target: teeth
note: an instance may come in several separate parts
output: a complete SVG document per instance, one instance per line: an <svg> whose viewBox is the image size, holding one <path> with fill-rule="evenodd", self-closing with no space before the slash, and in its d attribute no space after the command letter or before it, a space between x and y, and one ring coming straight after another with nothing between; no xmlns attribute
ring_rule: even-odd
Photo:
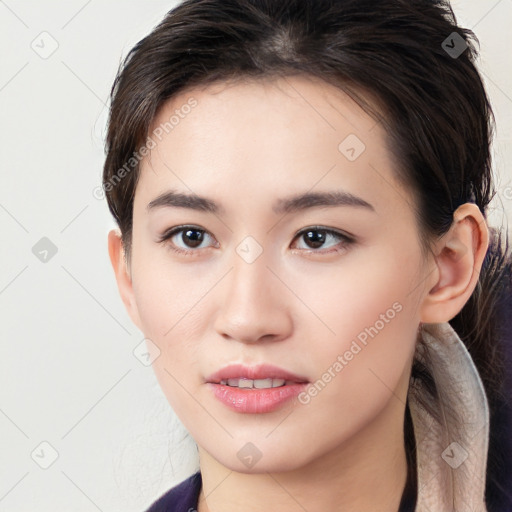
<svg viewBox="0 0 512 512"><path fill-rule="evenodd" d="M274 379L270 378L264 379L258 379L234 378L219 381L223 385L228 385L232 387L245 388L250 389L254 388L259 389L264 389L284 386L286 382L285 379Z"/></svg>

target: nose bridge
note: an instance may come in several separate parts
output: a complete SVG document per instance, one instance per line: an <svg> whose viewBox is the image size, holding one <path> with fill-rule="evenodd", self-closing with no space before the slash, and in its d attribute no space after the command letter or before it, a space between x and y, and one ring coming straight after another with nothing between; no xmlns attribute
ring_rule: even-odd
<svg viewBox="0 0 512 512"><path fill-rule="evenodd" d="M275 283L271 283L274 277L267 267L270 262L270 252L267 250L252 237L248 236L236 247L232 260L233 271L230 279L229 290L226 305L233 299L235 305L239 305L244 308L250 305L252 310L261 308L260 302L271 302L272 288Z"/></svg>
<svg viewBox="0 0 512 512"><path fill-rule="evenodd" d="M236 248L231 263L232 270L228 276L220 302L216 326L219 333L229 336L240 341L256 341L263 336L272 335L281 335L289 326L289 322L282 298L277 298L279 285L276 278L266 265L270 266L271 254L267 251L252 237L246 237Z"/></svg>

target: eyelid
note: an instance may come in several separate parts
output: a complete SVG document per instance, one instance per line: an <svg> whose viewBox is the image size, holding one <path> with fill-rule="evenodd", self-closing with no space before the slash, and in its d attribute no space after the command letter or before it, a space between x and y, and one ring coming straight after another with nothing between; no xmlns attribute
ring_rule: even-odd
<svg viewBox="0 0 512 512"><path fill-rule="evenodd" d="M159 235L158 239L158 243L164 242L170 237L181 231L184 231L188 229L192 229L204 232L208 234L213 237L210 232L198 226L192 225L180 225L170 228L166 229L163 233Z"/></svg>
<svg viewBox="0 0 512 512"><path fill-rule="evenodd" d="M334 228L330 228L325 226L319 225L312 225L314 226L309 226L300 230L294 235L294 240L298 236L304 233L312 230L317 231L324 231L330 234L334 234L339 237L354 242L356 241L356 236L352 235L347 232Z"/></svg>

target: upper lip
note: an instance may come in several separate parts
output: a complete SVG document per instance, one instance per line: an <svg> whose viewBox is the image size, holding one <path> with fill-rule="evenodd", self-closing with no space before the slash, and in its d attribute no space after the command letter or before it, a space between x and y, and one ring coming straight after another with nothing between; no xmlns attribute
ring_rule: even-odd
<svg viewBox="0 0 512 512"><path fill-rule="evenodd" d="M253 366L247 366L240 364L231 364L220 369L207 377L206 378L206 382L215 383L220 383L220 381L232 378L261 379L273 378L274 379L282 379L299 383L304 383L309 381L304 377L300 376L276 366L267 364L261 364Z"/></svg>

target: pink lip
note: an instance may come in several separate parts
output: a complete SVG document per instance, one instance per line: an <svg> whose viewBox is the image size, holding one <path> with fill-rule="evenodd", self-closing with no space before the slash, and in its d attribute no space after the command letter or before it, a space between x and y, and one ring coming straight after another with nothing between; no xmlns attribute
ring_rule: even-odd
<svg viewBox="0 0 512 512"><path fill-rule="evenodd" d="M232 378L263 379L269 378L282 379L299 383L304 383L309 382L307 378L294 374L276 366L266 364L262 364L250 367L239 364L233 364L225 367L207 377L205 380L210 383L220 383L221 380Z"/></svg>
<svg viewBox="0 0 512 512"><path fill-rule="evenodd" d="M267 413L275 410L289 400L295 397L304 390L308 383L307 379L275 366L265 364L252 367L237 364L225 367L206 378L206 383L217 399L236 412L247 413ZM287 380L286 385L274 388L258 389L242 389L222 384L219 382L231 378L264 379L268 378Z"/></svg>

